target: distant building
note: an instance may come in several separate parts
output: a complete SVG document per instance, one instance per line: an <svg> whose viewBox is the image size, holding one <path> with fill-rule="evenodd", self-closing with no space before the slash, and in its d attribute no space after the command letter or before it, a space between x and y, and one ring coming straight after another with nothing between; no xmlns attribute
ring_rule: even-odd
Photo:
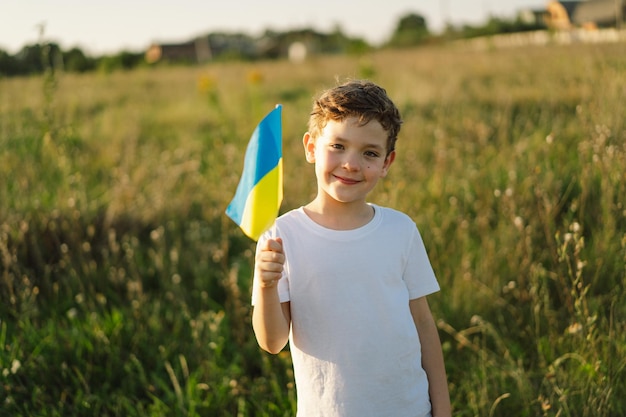
<svg viewBox="0 0 626 417"><path fill-rule="evenodd" d="M192 41L176 44L152 44L145 54L145 58L148 63L155 63L161 61L165 61L170 62L174 61L197 62L204 62L210 60L212 56L211 49L207 38L199 38Z"/></svg>
<svg viewBox="0 0 626 417"><path fill-rule="evenodd" d="M589 0L585 1L548 1L545 19L548 27L559 30L570 29L574 27L592 28L621 28L626 14L626 0Z"/></svg>
<svg viewBox="0 0 626 417"><path fill-rule="evenodd" d="M145 58L148 63L165 62L176 62L199 63L222 59L241 59L246 60L261 59L276 59L287 58L295 62L301 62L311 55L341 53L345 51L354 41L344 35L339 31L328 34L320 33L310 29L302 29L285 32L266 31L260 38L256 39L244 34L236 34L214 33L182 43L156 43L150 46L145 53Z"/></svg>
<svg viewBox="0 0 626 417"><path fill-rule="evenodd" d="M216 59L225 55L236 56L239 58L249 59L254 58L258 55L258 47L256 41L247 35L241 34L234 34L215 33L199 37L187 42L179 43L156 43L151 45L145 53L145 58L148 63L165 62L178 62L201 63Z"/></svg>
<svg viewBox="0 0 626 417"><path fill-rule="evenodd" d="M588 27L614 27L621 28L626 11L626 0L594 0L582 2L575 10L573 16L573 23L579 26Z"/></svg>

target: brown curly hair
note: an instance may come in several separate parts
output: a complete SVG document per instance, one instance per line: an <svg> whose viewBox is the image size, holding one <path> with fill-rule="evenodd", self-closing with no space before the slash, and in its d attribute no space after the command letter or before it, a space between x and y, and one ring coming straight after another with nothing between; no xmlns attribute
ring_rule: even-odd
<svg viewBox="0 0 626 417"><path fill-rule="evenodd" d="M388 96L385 89L370 81L364 80L352 80L325 91L314 101L308 124L309 133L314 137L318 137L329 120L341 121L349 117L356 117L363 126L372 120L377 120L387 133L387 155L394 150L402 122L400 112Z"/></svg>

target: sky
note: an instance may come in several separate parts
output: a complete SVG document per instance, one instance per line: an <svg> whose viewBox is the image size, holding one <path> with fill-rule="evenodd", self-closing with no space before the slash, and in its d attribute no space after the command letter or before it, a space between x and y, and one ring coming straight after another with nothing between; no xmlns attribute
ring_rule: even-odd
<svg viewBox="0 0 626 417"><path fill-rule="evenodd" d="M145 50L153 42L171 43L188 41L197 36L220 31L245 33L256 37L268 29L283 31L294 29L309 28L322 32L329 32L338 27L348 36L362 38L376 46L389 39L400 18L413 12L426 18L428 28L434 32L440 31L445 23L477 25L486 22L489 16L513 18L519 10L528 8L537 9L545 8L547 0L318 0L311 1L283 0L177 0L173 1L153 0L0 0L0 49L15 55L23 46L37 43L40 39L58 43L64 51L75 46L92 55L113 54L123 50L136 52ZM44 36L39 35L43 26Z"/></svg>

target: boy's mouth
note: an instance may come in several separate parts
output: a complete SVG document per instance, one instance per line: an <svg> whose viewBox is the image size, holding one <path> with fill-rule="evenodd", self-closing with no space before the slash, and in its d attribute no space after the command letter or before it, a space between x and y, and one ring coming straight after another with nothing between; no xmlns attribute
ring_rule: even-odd
<svg viewBox="0 0 626 417"><path fill-rule="evenodd" d="M334 175L335 178L339 181L343 183L348 185L352 185L356 184L360 182L360 180L348 178L340 176Z"/></svg>

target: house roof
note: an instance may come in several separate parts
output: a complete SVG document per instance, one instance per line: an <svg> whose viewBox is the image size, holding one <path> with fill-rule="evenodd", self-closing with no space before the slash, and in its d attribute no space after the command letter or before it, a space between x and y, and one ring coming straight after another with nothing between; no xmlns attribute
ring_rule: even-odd
<svg viewBox="0 0 626 417"><path fill-rule="evenodd" d="M578 8L581 4L587 3L587 1L583 1L577 0L579 1L559 1L559 2L563 7L566 11L568 15L571 19Z"/></svg>
<svg viewBox="0 0 626 417"><path fill-rule="evenodd" d="M600 24L615 24L618 15L620 4L622 9L622 14L626 5L626 1L622 0L588 0L580 3L574 10L573 14L570 14L572 21L577 24L584 24L590 22Z"/></svg>

